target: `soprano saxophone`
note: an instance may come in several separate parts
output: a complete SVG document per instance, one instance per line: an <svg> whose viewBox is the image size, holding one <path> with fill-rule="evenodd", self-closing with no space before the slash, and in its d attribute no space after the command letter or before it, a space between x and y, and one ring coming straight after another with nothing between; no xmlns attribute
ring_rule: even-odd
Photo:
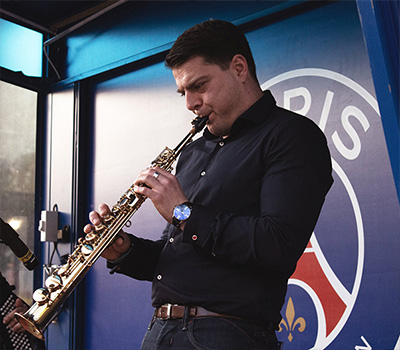
<svg viewBox="0 0 400 350"><path fill-rule="evenodd" d="M23 314L16 313L15 315L19 323L29 332L37 338L44 340L44 332L50 323L57 315L63 304L92 266L104 251L108 247L113 243L121 229L130 222L131 217L139 209L147 197L134 193L133 183L113 207L109 216L104 218L102 223L94 227L94 230L83 238L78 238L78 243L66 263L55 270L45 281L45 286L36 290L33 294L34 304ZM173 170L173 165L178 156L186 145L192 142L194 136L205 127L208 117L198 117L192 120L193 126L189 132L173 150L166 147L149 166L162 168L170 172Z"/></svg>

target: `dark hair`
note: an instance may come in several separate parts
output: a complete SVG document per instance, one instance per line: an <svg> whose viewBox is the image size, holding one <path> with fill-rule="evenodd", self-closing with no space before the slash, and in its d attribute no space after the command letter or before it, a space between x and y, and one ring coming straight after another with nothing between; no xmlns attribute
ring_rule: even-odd
<svg viewBox="0 0 400 350"><path fill-rule="evenodd" d="M222 69L228 69L232 58L237 54L242 54L246 59L250 73L257 83L255 63L247 40L243 32L230 22L219 20L210 20L205 22L198 24L188 29L178 37L176 41L166 57L165 63L168 68L172 69L185 63L190 59L197 56L203 57L207 63L216 64Z"/></svg>

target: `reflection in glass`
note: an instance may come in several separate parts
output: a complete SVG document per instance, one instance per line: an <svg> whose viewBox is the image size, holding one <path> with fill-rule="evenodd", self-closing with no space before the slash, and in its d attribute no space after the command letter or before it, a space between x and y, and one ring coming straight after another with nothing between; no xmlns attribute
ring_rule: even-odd
<svg viewBox="0 0 400 350"><path fill-rule="evenodd" d="M36 133L36 115L37 93L0 81L0 193L0 217L12 226L22 239L33 252L35 226L34 219L35 161ZM23 298L26 302L30 303L32 299L33 279L33 272L26 269L7 245L0 244L0 272L10 284L17 287L16 294Z"/></svg>

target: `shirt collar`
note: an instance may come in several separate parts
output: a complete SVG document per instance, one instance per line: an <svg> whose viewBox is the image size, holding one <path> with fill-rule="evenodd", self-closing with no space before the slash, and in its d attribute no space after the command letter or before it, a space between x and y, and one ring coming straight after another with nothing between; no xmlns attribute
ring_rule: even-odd
<svg viewBox="0 0 400 350"><path fill-rule="evenodd" d="M277 104L273 96L269 90L266 90L261 98L257 101L247 110L243 113L238 118L234 123L231 130L231 135L234 135L248 126L255 125L259 125L263 123L267 117L266 111ZM206 140L210 140L217 141L222 138L214 135L206 128L203 133L203 135Z"/></svg>

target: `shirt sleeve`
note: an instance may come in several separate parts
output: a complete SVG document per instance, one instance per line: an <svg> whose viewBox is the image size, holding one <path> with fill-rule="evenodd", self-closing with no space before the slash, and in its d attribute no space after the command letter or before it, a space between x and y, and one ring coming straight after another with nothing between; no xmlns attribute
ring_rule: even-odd
<svg viewBox="0 0 400 350"><path fill-rule="evenodd" d="M198 252L230 263L251 264L278 271L292 269L303 252L309 240L318 218L325 196L333 182L331 174L331 160L325 137L319 128L308 118L297 118L280 124L273 136L265 145L261 145L264 159L264 171L259 200L259 214L255 216L243 216L236 214L220 212L194 202L192 214L185 226L183 233L183 242L193 244Z"/></svg>

